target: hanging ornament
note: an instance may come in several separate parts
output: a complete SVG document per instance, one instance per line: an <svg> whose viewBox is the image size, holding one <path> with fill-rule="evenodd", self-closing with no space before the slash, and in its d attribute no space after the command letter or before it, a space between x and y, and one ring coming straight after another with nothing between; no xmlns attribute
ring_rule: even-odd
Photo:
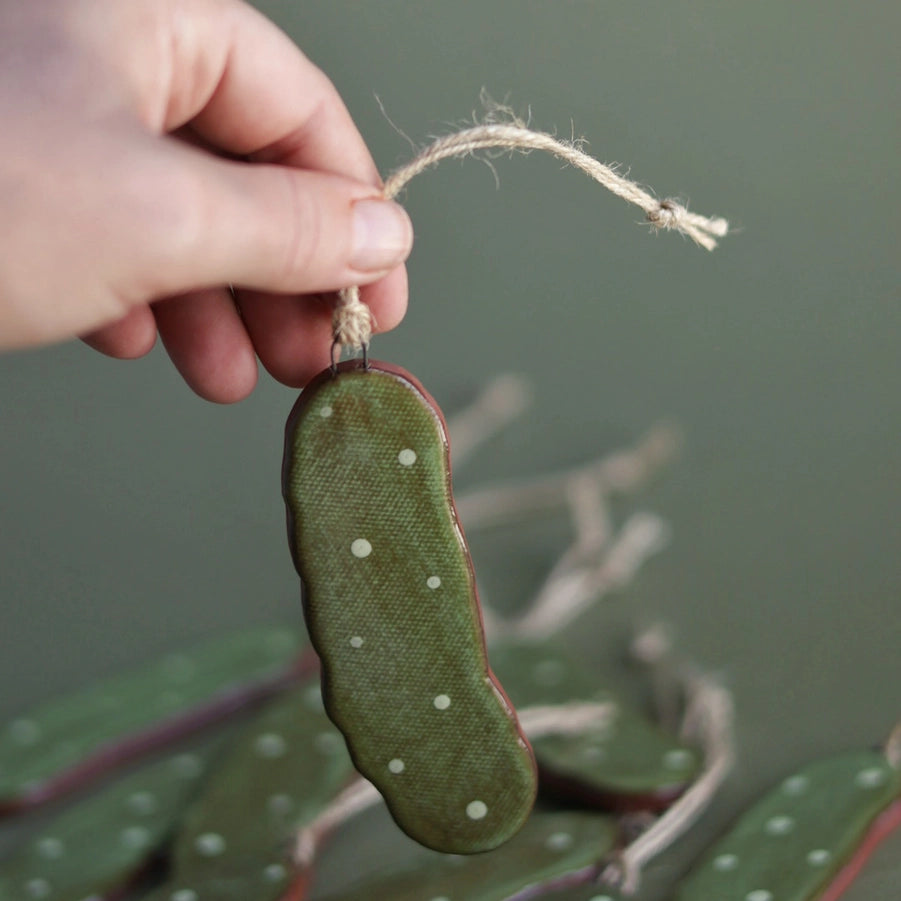
<svg viewBox="0 0 901 901"><path fill-rule="evenodd" d="M536 764L512 707L489 668L472 564L452 498L448 441L441 410L412 375L397 367L367 360L373 321L355 286L341 292L333 318L334 348L362 349L362 359L332 365L305 388L288 420L283 477L291 550L303 587L304 611L311 639L322 661L322 688L326 711L344 735L356 768L379 789L400 828L425 845L444 852L471 853L493 849L514 835L526 821L536 795ZM547 151L582 170L613 192L644 209L652 227L680 230L709 250L729 228L725 220L694 215L672 200L661 201L571 144L529 129L520 120L497 121L506 111L496 107L487 123L438 139L385 182L384 197L393 198L412 177L443 159L487 149Z"/></svg>

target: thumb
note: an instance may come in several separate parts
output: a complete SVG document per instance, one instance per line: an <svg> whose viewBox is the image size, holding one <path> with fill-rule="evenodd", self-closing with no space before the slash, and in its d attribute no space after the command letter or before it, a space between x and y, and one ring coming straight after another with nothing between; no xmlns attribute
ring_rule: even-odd
<svg viewBox="0 0 901 901"><path fill-rule="evenodd" d="M269 292L306 294L373 282L405 260L412 246L413 234L409 217L400 205L382 198L372 186L333 174L276 165L229 161L184 148L188 155L178 190L171 195L178 208L173 219L180 225L169 231L158 254L148 254L145 259L153 258L159 295L169 295L197 287L228 284Z"/></svg>

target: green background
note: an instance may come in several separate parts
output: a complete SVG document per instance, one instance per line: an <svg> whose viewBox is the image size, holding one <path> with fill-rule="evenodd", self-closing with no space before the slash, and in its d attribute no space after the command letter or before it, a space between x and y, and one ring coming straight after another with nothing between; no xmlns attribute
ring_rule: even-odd
<svg viewBox="0 0 901 901"><path fill-rule="evenodd" d="M650 878L646 898L657 898L698 847L755 792L814 755L876 743L901 716L901 376L898 239L897 43L901 6L888 2L636 2L501 0L343 2L274 0L260 4L335 81L384 171L406 160L412 151L379 111L377 94L395 123L418 142L470 117L482 87L531 115L535 128L587 136L593 155L623 164L660 194L686 196L696 212L728 216L737 230L711 255L676 235L653 235L637 224L642 215L555 161L538 155L497 160L500 189L483 163L450 162L414 182L403 197L416 228L409 315L396 333L376 339L373 354L411 369L449 410L495 373L514 369L534 379L538 401L531 415L494 442L459 474L458 487L575 462L629 440L663 415L681 422L688 440L683 458L639 504L661 512L674 526L672 546L646 568L615 609L593 612L566 635L588 657L621 624L662 617L676 628L680 649L721 674L737 697L741 762L730 784L702 826ZM279 480L283 423L296 394L264 376L252 399L231 408L202 403L182 384L160 348L141 362L116 363L75 344L0 357L0 567L3 601L0 662L1 713L220 629L300 617L297 586L286 543ZM471 536L478 567L494 597L510 603L533 588L565 539L528 528L520 541ZM901 880L901 835L887 843L846 897L851 901L894 898Z"/></svg>

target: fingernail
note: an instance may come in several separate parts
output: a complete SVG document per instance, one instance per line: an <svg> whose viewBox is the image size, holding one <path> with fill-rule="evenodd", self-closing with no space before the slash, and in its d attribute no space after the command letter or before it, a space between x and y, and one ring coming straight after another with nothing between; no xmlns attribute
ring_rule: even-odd
<svg viewBox="0 0 901 901"><path fill-rule="evenodd" d="M404 261L408 255L412 244L412 226L406 211L399 205L391 201L374 199L356 201L353 208L353 242L350 265L359 271L370 272L390 269Z"/></svg>

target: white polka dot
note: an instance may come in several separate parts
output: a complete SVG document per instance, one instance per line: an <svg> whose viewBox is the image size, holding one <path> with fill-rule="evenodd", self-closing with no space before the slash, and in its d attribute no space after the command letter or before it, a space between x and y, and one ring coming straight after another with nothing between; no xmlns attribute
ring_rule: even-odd
<svg viewBox="0 0 901 901"><path fill-rule="evenodd" d="M673 770L683 770L687 769L691 766L694 759L693 755L688 750L682 749L675 749L669 751L664 755L663 764L666 769Z"/></svg>
<svg viewBox="0 0 901 901"><path fill-rule="evenodd" d="M37 854L47 860L58 860L65 854L65 848L63 842L57 838L53 837L45 837L38 841L36 846Z"/></svg>
<svg viewBox="0 0 901 901"><path fill-rule="evenodd" d="M133 850L139 850L145 848L148 844L150 840L150 832L146 828L139 826L133 826L122 830L120 833L120 840L123 845Z"/></svg>
<svg viewBox="0 0 901 901"><path fill-rule="evenodd" d="M353 541L351 545L351 551L354 556L361 559L369 556L372 551L372 546L370 542L363 538L358 538Z"/></svg>
<svg viewBox="0 0 901 901"><path fill-rule="evenodd" d="M429 899L429 901L451 901L451 899L447 896L439 896Z"/></svg>
<svg viewBox="0 0 901 901"><path fill-rule="evenodd" d="M226 849L226 840L219 834L210 832L202 834L195 839L195 849L202 855L206 857L217 857L224 853Z"/></svg>
<svg viewBox="0 0 901 901"><path fill-rule="evenodd" d="M773 901L773 895L770 891L763 889L750 891L746 896L745 901Z"/></svg>
<svg viewBox="0 0 901 901"><path fill-rule="evenodd" d="M198 897L197 893L190 889L181 889L174 892L170 897L170 901L198 901Z"/></svg>
<svg viewBox="0 0 901 901"><path fill-rule="evenodd" d="M807 862L812 866L822 866L830 862L832 858L832 853L826 849L816 849L809 852L806 857Z"/></svg>
<svg viewBox="0 0 901 901"><path fill-rule="evenodd" d="M333 412L332 406L328 405L323 405L319 411L319 415L323 418L328 418L332 416Z"/></svg>
<svg viewBox="0 0 901 901"><path fill-rule="evenodd" d="M268 809L271 814L287 814L293 809L294 803L291 797L286 794L276 794L269 797L267 804Z"/></svg>
<svg viewBox="0 0 901 901"><path fill-rule="evenodd" d="M774 836L781 836L786 835L793 831L796 822L789 816L780 815L770 818L765 824L764 828L767 834Z"/></svg>
<svg viewBox="0 0 901 901"><path fill-rule="evenodd" d="M441 581L440 577L434 575L427 578L426 583L427 587L433 590L438 589L441 585Z"/></svg>
<svg viewBox="0 0 901 901"><path fill-rule="evenodd" d="M405 768L405 764L403 760L399 758L395 758L389 761L388 766L389 771L394 774L399 774L404 772Z"/></svg>
<svg viewBox="0 0 901 901"><path fill-rule="evenodd" d="M38 724L31 720L27 719L18 719L11 722L8 728L13 742L21 746L30 746L36 743L41 737L41 730Z"/></svg>
<svg viewBox="0 0 901 901"><path fill-rule="evenodd" d="M714 859L712 864L713 868L719 872L730 872L735 870L739 864L739 860L738 856L732 853L725 853L719 855Z"/></svg>
<svg viewBox="0 0 901 901"><path fill-rule="evenodd" d="M26 883L25 888L30 898L37 899L42 899L47 898L51 894L52 888L49 882L46 879L38 878L30 880Z"/></svg>
<svg viewBox="0 0 901 901"><path fill-rule="evenodd" d="M434 707L439 710L445 710L449 708L451 704L451 698L446 694L439 694L434 698L433 703Z"/></svg>
<svg viewBox="0 0 901 901"><path fill-rule="evenodd" d="M343 745L342 739L335 732L323 732L316 735L314 739L314 746L319 753L328 756L334 755L342 749Z"/></svg>
<svg viewBox="0 0 901 901"><path fill-rule="evenodd" d="M407 448L400 451L398 455L398 460L400 464L406 467L412 466L416 461L417 457L416 453L411 449Z"/></svg>
<svg viewBox="0 0 901 901"><path fill-rule="evenodd" d="M254 749L258 756L267 759L275 759L284 756L287 750L287 744L284 738L280 735L273 732L260 734L254 741Z"/></svg>
<svg viewBox="0 0 901 901"><path fill-rule="evenodd" d="M482 819L487 815L488 809L486 804L480 800L473 800L466 806L466 815L473 820L478 820Z"/></svg>
<svg viewBox="0 0 901 901"><path fill-rule="evenodd" d="M190 754L181 754L172 759L171 764L176 775L182 778L195 778L203 771L203 765L201 761L196 755Z"/></svg>
<svg viewBox="0 0 901 901"><path fill-rule="evenodd" d="M146 791L133 793L126 801L126 805L131 812L138 815L149 815L155 812L158 808L158 804L154 795Z"/></svg>
<svg viewBox="0 0 901 901"><path fill-rule="evenodd" d="M573 837L569 833L563 832L558 832L550 835L545 842L545 846L548 850L560 852L567 850L573 845Z"/></svg>
<svg viewBox="0 0 901 901"><path fill-rule="evenodd" d="M287 876L287 870L282 864L271 864L264 869L263 874L264 881L275 883L279 882Z"/></svg>
<svg viewBox="0 0 901 901"><path fill-rule="evenodd" d="M872 767L858 772L855 778L855 784L859 787L865 789L873 789L883 786L887 780L887 774L884 769L877 767Z"/></svg>
<svg viewBox="0 0 901 901"><path fill-rule="evenodd" d="M807 776L799 774L788 778L783 782L782 787L783 792L791 796L798 796L805 793L808 789L810 784L810 780Z"/></svg>
<svg viewBox="0 0 901 901"><path fill-rule="evenodd" d="M350 640L350 644L352 648L358 649L362 647L364 643L364 639L360 636L353 636Z"/></svg>
<svg viewBox="0 0 901 901"><path fill-rule="evenodd" d="M612 896L605 894L601 895L596 895L591 897L588 901L614 901L614 898Z"/></svg>

